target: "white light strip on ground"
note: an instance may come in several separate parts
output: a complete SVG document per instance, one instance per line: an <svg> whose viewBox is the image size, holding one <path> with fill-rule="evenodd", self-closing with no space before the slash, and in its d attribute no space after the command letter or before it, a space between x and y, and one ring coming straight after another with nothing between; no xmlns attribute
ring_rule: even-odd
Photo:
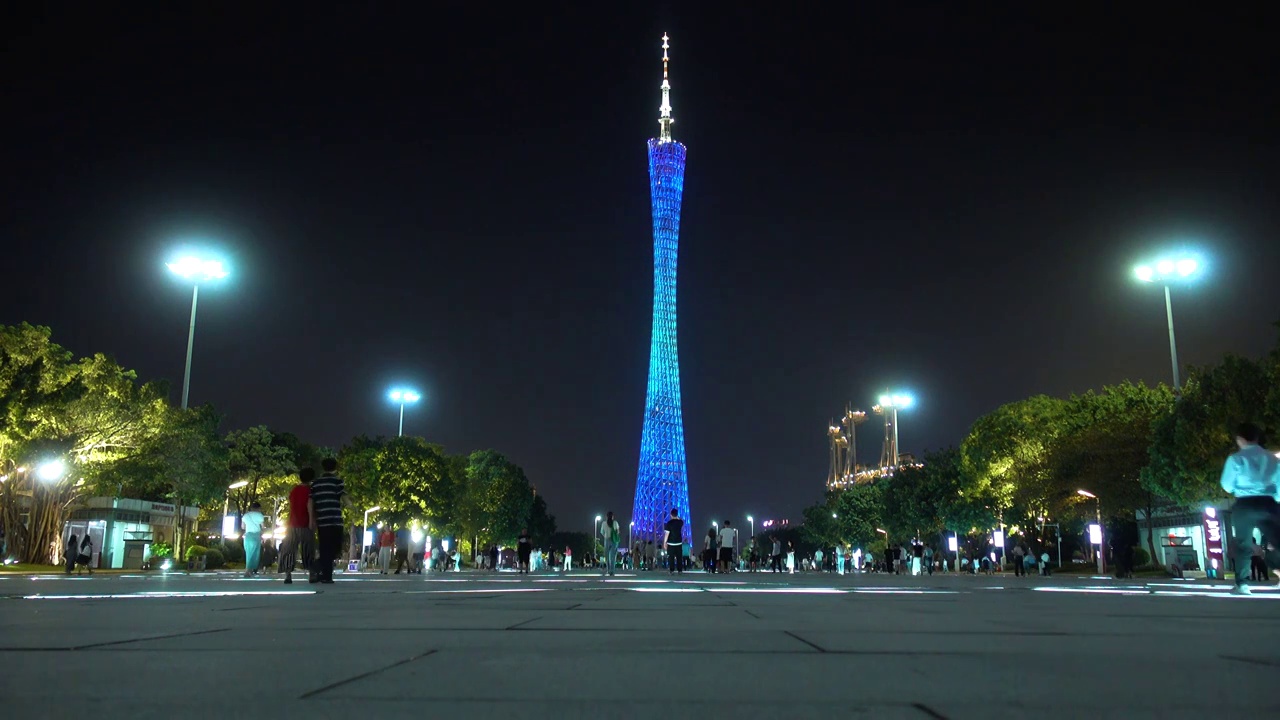
<svg viewBox="0 0 1280 720"><path fill-rule="evenodd" d="M300 590L288 591L257 591L235 592L231 591L213 592L147 592L127 594L37 595L29 595L22 598L28 600L99 599L161 599L184 598L263 596L290 596L315 595L316 591Z"/></svg>
<svg viewBox="0 0 1280 720"><path fill-rule="evenodd" d="M636 592L656 592L679 593L697 593L704 591L699 588L687 588L665 587L635 587L627 589Z"/></svg>
<svg viewBox="0 0 1280 720"><path fill-rule="evenodd" d="M547 591L547 588L494 588L490 589L428 590L407 591L405 594L462 594L466 593L475 594L512 593L527 592L540 592Z"/></svg>
<svg viewBox="0 0 1280 720"><path fill-rule="evenodd" d="M1276 600L1280 600L1280 596L1272 594L1268 595L1259 595L1255 594L1247 596L1238 596L1230 592L1210 591L1196 591L1192 590L1184 591L1170 591L1161 590L1151 593L1155 595L1166 596L1187 596L1204 597L1227 598L1244 597Z"/></svg>
<svg viewBox="0 0 1280 720"><path fill-rule="evenodd" d="M897 594L916 595L939 594L959 594L959 591L937 590L921 590L899 589L895 590L889 589L855 589L850 592L861 594Z"/></svg>
<svg viewBox="0 0 1280 720"><path fill-rule="evenodd" d="M707 587L703 589L709 592L733 593L794 594L845 594L848 591L832 588L723 588Z"/></svg>
<svg viewBox="0 0 1280 720"><path fill-rule="evenodd" d="M1148 595L1152 593L1146 591L1138 591L1118 589L1100 588L1092 588L1044 587L1037 587L1032 590L1044 592L1078 593L1087 594L1105 594L1128 595Z"/></svg>

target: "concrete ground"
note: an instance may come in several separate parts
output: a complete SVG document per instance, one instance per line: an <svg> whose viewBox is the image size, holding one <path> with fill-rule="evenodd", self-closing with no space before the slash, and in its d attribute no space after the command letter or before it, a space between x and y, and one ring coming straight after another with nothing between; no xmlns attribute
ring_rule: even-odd
<svg viewBox="0 0 1280 720"><path fill-rule="evenodd" d="M244 580L233 574L0 577L0 716L15 718L331 717L516 718L875 718L1278 717L1280 708L1280 591L1264 587L1252 597L1229 596L1225 584L936 575L930 578L815 574L793 576L626 573L605 582L591 574L521 576L468 572L423 577L339 574L335 585L282 584L277 577Z"/></svg>

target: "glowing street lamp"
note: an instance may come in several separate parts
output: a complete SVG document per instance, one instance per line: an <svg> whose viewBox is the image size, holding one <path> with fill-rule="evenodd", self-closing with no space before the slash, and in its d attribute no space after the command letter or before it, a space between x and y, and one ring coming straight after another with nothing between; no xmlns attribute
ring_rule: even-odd
<svg viewBox="0 0 1280 720"><path fill-rule="evenodd" d="M878 405L872 409L876 412L885 414L887 422L891 424L891 433L886 431L886 440L891 441L892 448L890 456L887 460L891 463L890 467L897 468L900 462L900 457L898 439L898 410L911 408L915 402L914 398L910 394L898 393L888 393L880 395Z"/></svg>
<svg viewBox="0 0 1280 720"><path fill-rule="evenodd" d="M66 474L67 470L65 461L59 459L55 459L43 463L36 468L36 474L39 479L46 482L55 482L63 478Z"/></svg>
<svg viewBox="0 0 1280 720"><path fill-rule="evenodd" d="M421 398L420 394L415 391L406 389L394 389L389 392L388 396L391 401L399 404L399 421L398 436L403 436L404 409L406 404L413 404L419 401Z"/></svg>
<svg viewBox="0 0 1280 720"><path fill-rule="evenodd" d="M754 520L752 516L748 514L747 518L750 524L751 528L751 535L754 539Z"/></svg>
<svg viewBox="0 0 1280 720"><path fill-rule="evenodd" d="M249 482L246 480L242 480L233 483L227 486L227 490L224 494L224 511L222 523L222 533L224 540L227 538L234 538L236 534L235 518L229 515L229 501L230 491L248 486Z"/></svg>
<svg viewBox="0 0 1280 720"><path fill-rule="evenodd" d="M203 282L209 282L226 278L229 274L223 263L217 260L188 255L166 264L169 270L182 279L192 283L193 291L191 311L181 406L185 410L188 406L190 377L199 285Z"/></svg>
<svg viewBox="0 0 1280 720"><path fill-rule="evenodd" d="M629 538L628 547L629 551L634 548L633 537L634 528L635 522L631 521L629 524Z"/></svg>
<svg viewBox="0 0 1280 720"><path fill-rule="evenodd" d="M372 533L368 529L368 521L369 515L380 510L381 506L374 506L364 511L361 529L362 535L362 555L366 553L372 544Z"/></svg>
<svg viewBox="0 0 1280 720"><path fill-rule="evenodd" d="M1096 534L1091 527L1091 542L1098 544L1097 559L1098 575L1104 574L1105 570L1103 539L1103 525L1101 521L1100 506L1100 498L1095 494L1083 489L1078 489L1077 492L1080 496L1087 498L1094 499L1096 504Z"/></svg>
<svg viewBox="0 0 1280 720"><path fill-rule="evenodd" d="M1142 264L1135 267L1134 274L1139 281L1146 283L1161 282L1164 286L1164 291L1174 387L1175 393L1180 392L1180 380L1171 303L1170 282L1189 280L1200 271L1200 262L1193 257L1180 257L1178 258L1163 258L1152 264Z"/></svg>

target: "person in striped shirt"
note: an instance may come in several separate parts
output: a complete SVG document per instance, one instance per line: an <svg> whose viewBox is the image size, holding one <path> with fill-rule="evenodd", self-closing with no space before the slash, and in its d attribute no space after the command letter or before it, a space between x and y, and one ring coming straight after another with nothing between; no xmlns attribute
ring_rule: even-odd
<svg viewBox="0 0 1280 720"><path fill-rule="evenodd" d="M325 458L322 462L323 474L312 482L309 503L309 513L312 527L316 534L319 551L317 579L320 583L333 584L333 564L339 553L343 540L343 507L347 503L343 481L337 474L337 461L333 458Z"/></svg>

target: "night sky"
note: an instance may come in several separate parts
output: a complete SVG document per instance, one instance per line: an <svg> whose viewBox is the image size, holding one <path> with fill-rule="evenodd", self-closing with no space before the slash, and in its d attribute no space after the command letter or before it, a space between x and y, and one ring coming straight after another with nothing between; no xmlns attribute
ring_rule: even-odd
<svg viewBox="0 0 1280 720"><path fill-rule="evenodd" d="M977 415L1033 393L1068 394L1126 379L1167 382L1170 374L1162 292L1132 281L1132 264L1165 248L1197 246L1211 263L1200 283L1173 291L1180 354L1186 364L1209 364L1226 352L1259 355L1274 345L1280 310L1280 148L1275 17L1260 3L1190 12L1071 8L814 13L779 4L679 3L667 11L648 3L456 3L457 10L336 9L320 2L268 10L262 4L180 3L45 8L4 18L0 323L45 323L75 353L106 352L147 379L168 379L179 397L191 292L164 271L173 250L192 243L221 251L232 265L233 280L201 291L191 402L215 404L231 428L261 423L336 447L355 434L395 434L396 412L384 393L395 382L417 386L427 398L407 414L406 429L461 453L492 446L521 463L565 529L588 529L596 512L631 513L650 343L652 255L645 140L657 134L662 32L670 32L675 138L689 146L679 268L680 354L693 520L792 517L820 496L827 468L826 423L850 402L866 410L886 387L914 392L920 403L900 419L904 451L956 445ZM878 459L880 431L870 419L859 435L862 462Z"/></svg>

